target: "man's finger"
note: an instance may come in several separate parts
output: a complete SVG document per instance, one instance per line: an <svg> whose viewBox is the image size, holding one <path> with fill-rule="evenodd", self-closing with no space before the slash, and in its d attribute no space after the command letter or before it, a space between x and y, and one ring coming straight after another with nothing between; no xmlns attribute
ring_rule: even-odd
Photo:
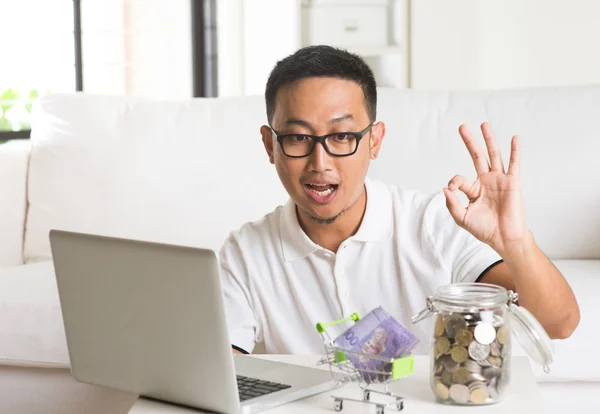
<svg viewBox="0 0 600 414"><path fill-rule="evenodd" d="M511 175L519 176L520 170L520 140L518 134L512 138L511 143L511 151L508 171L507 173Z"/></svg>
<svg viewBox="0 0 600 414"><path fill-rule="evenodd" d="M451 191L459 190L466 194L470 199L474 196L473 192L474 188L473 187L475 182L468 179L461 175L456 175L448 182L448 189Z"/></svg>
<svg viewBox="0 0 600 414"><path fill-rule="evenodd" d="M500 152L498 148L493 130L488 122L484 122L481 126L482 131L486 145L490 159L491 169L492 171L505 172Z"/></svg>
<svg viewBox="0 0 600 414"><path fill-rule="evenodd" d="M485 153L481 149L472 136L467 126L463 124L459 128L459 132L473 160L476 172L479 174L482 173L486 173L490 171L490 169Z"/></svg>
<svg viewBox="0 0 600 414"><path fill-rule="evenodd" d="M466 209L462 206L458 198L459 197L447 188L444 188L443 191L446 198L446 205L451 215L456 223L461 227L463 226L463 221L466 213Z"/></svg>

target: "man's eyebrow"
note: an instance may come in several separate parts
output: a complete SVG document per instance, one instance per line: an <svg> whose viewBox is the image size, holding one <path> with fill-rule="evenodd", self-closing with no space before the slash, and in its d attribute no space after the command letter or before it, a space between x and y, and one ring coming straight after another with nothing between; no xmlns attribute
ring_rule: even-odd
<svg viewBox="0 0 600 414"><path fill-rule="evenodd" d="M285 125L288 126L297 125L309 128L309 129L313 129L312 128L311 124L307 121L297 118L290 118L286 120Z"/></svg>
<svg viewBox="0 0 600 414"><path fill-rule="evenodd" d="M288 126L293 125L298 125L310 128L312 127L310 123L310 122L304 120L299 118L290 118L284 123ZM353 117L352 114L345 114L340 116L336 116L335 118L331 118L329 121L330 124L336 124L340 122L349 120L354 119L354 115Z"/></svg>
<svg viewBox="0 0 600 414"><path fill-rule="evenodd" d="M328 122L331 124L339 123L348 120L352 120L354 119L352 114L344 114L344 115L337 117L333 118Z"/></svg>
<svg viewBox="0 0 600 414"><path fill-rule="evenodd" d="M295 125L305 127L312 130L313 128L310 122L299 118L290 118L286 120L285 124L287 127ZM354 118L352 114L343 114L345 115L338 116L331 119L328 123L333 124L339 123L348 120L353 120Z"/></svg>

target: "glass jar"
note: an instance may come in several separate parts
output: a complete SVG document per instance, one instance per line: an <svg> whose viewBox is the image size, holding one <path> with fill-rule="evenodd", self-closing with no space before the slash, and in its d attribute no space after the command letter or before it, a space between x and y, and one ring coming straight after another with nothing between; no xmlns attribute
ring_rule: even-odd
<svg viewBox="0 0 600 414"><path fill-rule="evenodd" d="M434 295L426 299L427 308L412 318L412 322L416 323L429 316L434 316L431 352L430 384L438 402L446 404L463 405L480 405L493 404L503 400L511 375L511 342L513 334L523 346L532 359L543 365L546 371L552 360L553 349L550 339L541 325L527 310L516 305L518 295L499 286L479 283L462 283L441 286Z"/></svg>

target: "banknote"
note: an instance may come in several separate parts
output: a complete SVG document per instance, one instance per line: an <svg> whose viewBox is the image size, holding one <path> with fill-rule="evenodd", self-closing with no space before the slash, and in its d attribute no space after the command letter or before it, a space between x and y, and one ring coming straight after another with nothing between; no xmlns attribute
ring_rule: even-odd
<svg viewBox="0 0 600 414"><path fill-rule="evenodd" d="M374 380L374 372L380 372L391 367L384 365L384 361L379 361L368 356L373 355L390 358L398 358L410 354L419 341L415 335L381 307L377 307L335 339L335 346L343 350L352 350L366 355L358 355L346 353L347 358L351 360L355 367L361 371L365 380ZM376 377L381 380L385 378L380 375Z"/></svg>

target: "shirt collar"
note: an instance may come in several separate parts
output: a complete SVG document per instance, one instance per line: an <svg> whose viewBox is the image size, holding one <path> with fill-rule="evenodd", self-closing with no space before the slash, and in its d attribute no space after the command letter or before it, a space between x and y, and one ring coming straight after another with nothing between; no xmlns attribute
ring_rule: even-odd
<svg viewBox="0 0 600 414"><path fill-rule="evenodd" d="M392 237L393 227L392 195L386 185L380 182L370 180L366 177L365 184L367 196L367 205L361 224L356 234L349 239L365 242L374 242ZM286 262L304 258L321 248L308 237L302 229L298 221L295 203L290 198L283 208L280 220L280 229L283 257Z"/></svg>
<svg viewBox="0 0 600 414"><path fill-rule="evenodd" d="M387 185L378 181L372 181L366 178L365 183L367 198L367 203L365 213L357 233L350 239L365 242L375 242L391 238L393 231L393 212L392 197Z"/></svg>
<svg viewBox="0 0 600 414"><path fill-rule="evenodd" d="M306 257L320 248L320 247L309 238L302 229L298 221L295 202L290 198L283 208L280 218L280 230L283 256L285 261L292 261Z"/></svg>

